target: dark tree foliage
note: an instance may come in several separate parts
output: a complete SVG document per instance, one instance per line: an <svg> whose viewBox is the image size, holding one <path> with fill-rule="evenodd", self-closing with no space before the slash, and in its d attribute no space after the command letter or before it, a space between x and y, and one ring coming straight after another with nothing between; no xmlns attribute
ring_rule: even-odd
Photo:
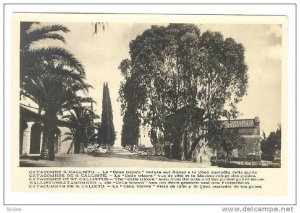
<svg viewBox="0 0 300 213"><path fill-rule="evenodd" d="M110 136L108 141L111 146L113 146L116 139L116 135L114 126L113 121L113 113L112 108L110 95L108 85L108 83L106 83L107 102L108 106L109 122L109 129L110 133L109 134Z"/></svg>
<svg viewBox="0 0 300 213"><path fill-rule="evenodd" d="M133 107L129 106L127 110L125 111L123 119L122 133L121 138L121 144L123 147L128 146L130 146L132 150L133 148L133 147L138 145L138 141L140 134L139 128L140 124L140 119L139 119L137 114Z"/></svg>
<svg viewBox="0 0 300 213"><path fill-rule="evenodd" d="M65 33L70 32L68 28L62 25L53 25L43 26L36 22L21 22L20 25L20 80L21 94L26 93L26 89L24 92L24 84L29 83L33 73L32 72L33 65L39 60L44 57L48 59L54 60L58 60L64 63L68 66L71 66L82 74L84 75L84 69L81 63L69 52L65 49L58 47L51 47L35 48L33 47L35 43L48 39L57 40L65 43L65 39L61 33Z"/></svg>
<svg viewBox="0 0 300 213"><path fill-rule="evenodd" d="M149 29L145 31L134 40L130 42L130 59L123 60L120 65L120 69L125 79L120 89L120 97L122 104L122 109L124 113L131 102L134 102L135 110L141 120L141 124L148 127L150 137L152 142L156 143L158 136L162 134L164 138L168 133L166 126L168 116L174 115L181 109L187 109L192 110L187 114L191 114L194 109L198 107L204 110L202 121L218 120L222 117L235 118L238 114L236 105L246 93L248 80L247 71L247 67L244 60L244 49L242 44L237 43L231 38L224 39L221 33L208 31L201 34L200 29L196 26L192 24L170 24L167 26L153 26ZM182 138L187 130L191 131L199 127L199 123L192 126L188 124L182 128L180 138ZM186 123L194 123L187 119ZM169 137L177 137L179 136L172 135ZM181 149L183 153L184 146Z"/></svg>
<svg viewBox="0 0 300 213"><path fill-rule="evenodd" d="M119 67L126 81L122 83L119 93L122 101L122 106L123 122L121 138L121 143L122 147L129 146L133 149L133 147L138 145L138 140L140 136L140 129L139 129L141 122L138 111L139 98L144 96L143 91L139 86L139 81L136 75L131 75L131 68L129 60L123 60Z"/></svg>
<svg viewBox="0 0 300 213"><path fill-rule="evenodd" d="M187 159L191 158L191 154L192 154L190 149L194 149L196 144L197 143L192 143L190 148L190 144L183 138L189 133L197 132L198 128L203 124L203 118L204 110L197 108L192 108L187 106L182 108L178 110L173 114L167 116L165 124L164 123L165 129L165 140L170 142L175 145L173 145L173 150L172 157L178 159ZM198 142L201 136L196 134L194 140L191 142Z"/></svg>
<svg viewBox="0 0 300 213"><path fill-rule="evenodd" d="M69 112L69 114L62 117L65 119L70 123L71 127L71 136L73 136L67 139L72 139L72 145L74 145L74 153L76 154L80 153L80 154L84 153L84 147L86 147L92 140L95 135L95 131L96 127L93 122L93 119L98 118L98 117L89 106L83 106L84 103L90 103L95 101L91 98L87 97L77 97L71 102L70 103L68 108Z"/></svg>
<svg viewBox="0 0 300 213"><path fill-rule="evenodd" d="M101 137L102 141L100 142L104 145L106 145L110 150L110 146L113 146L116 138L116 135L113 122L113 118L111 102L109 92L108 83L104 83L103 88L102 110L101 123L101 130L100 128Z"/></svg>
<svg viewBox="0 0 300 213"><path fill-rule="evenodd" d="M226 160L230 160L232 153L233 149L240 149L245 146L245 140L240 134L238 129L228 129L222 126L221 122L215 122L210 122L210 124L208 124L208 130L209 130L206 137L207 137L208 141L208 145L215 150L218 150L219 152L223 151L224 152L226 156L225 157Z"/></svg>
<svg viewBox="0 0 300 213"><path fill-rule="evenodd" d="M26 96L35 101L45 112L43 121L44 125L43 140L41 154L41 158L50 160L54 160L54 142L55 130L57 126L57 114L62 111L66 110L71 102L76 98L76 92L82 90L87 91L90 86L85 83L83 76L75 71L71 71L65 68L61 65L56 62L55 63L50 60L46 61L43 57L43 62L35 63L31 71L34 75L31 79L30 83L24 85L26 92Z"/></svg>
<svg viewBox="0 0 300 213"><path fill-rule="evenodd" d="M268 137L264 137L261 142L262 158L264 160L274 160L277 154L280 159L281 145L281 127L279 124L278 130L277 128L276 132L271 132Z"/></svg>
<svg viewBox="0 0 300 213"><path fill-rule="evenodd" d="M34 48L33 43L47 39L57 40L65 43L65 38L60 34L69 32L69 29L62 25L55 25L43 26L36 22L21 22L20 27L20 94L29 98L38 104L41 110L44 110L44 127L42 147L40 157L43 159L54 160L54 143L57 125L57 114L66 109L70 101L74 100L76 97L76 93L81 90L87 91L90 86L85 81L85 72L83 67L76 57L63 48L55 47Z"/></svg>

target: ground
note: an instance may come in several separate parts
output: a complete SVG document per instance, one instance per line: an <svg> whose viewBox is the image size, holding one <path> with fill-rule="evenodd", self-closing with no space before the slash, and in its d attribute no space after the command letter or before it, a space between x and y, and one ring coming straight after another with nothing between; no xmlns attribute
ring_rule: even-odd
<svg viewBox="0 0 300 213"><path fill-rule="evenodd" d="M120 147L116 147L110 153L106 153L96 152L88 154L64 154L56 155L55 161L39 160L39 156L31 157L25 157L20 160L20 166L23 167L119 167L152 168L194 168L209 167L209 164L202 164L189 161L182 161L170 159L160 156L155 156L141 155L127 151L127 150Z"/></svg>

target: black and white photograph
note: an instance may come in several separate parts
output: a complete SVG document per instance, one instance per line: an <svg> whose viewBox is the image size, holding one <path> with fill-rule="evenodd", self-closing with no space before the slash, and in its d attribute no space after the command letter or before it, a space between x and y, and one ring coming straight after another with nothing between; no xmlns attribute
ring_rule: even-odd
<svg viewBox="0 0 300 213"><path fill-rule="evenodd" d="M297 203L298 175L297 116L297 24L297 5L290 3L202 3L156 3L142 4L77 2L45 3L36 2L8 3L4 0L3 10L3 68L3 174L0 179L3 183L3 205L0 211L13 212L110 211L139 212L149 205L149 211L252 212L296 212Z"/></svg>
<svg viewBox="0 0 300 213"><path fill-rule="evenodd" d="M19 167L129 167L152 168L202 168L214 167L237 168L281 168L281 114L282 42L283 30L281 24L213 24L197 22L188 23L148 23L84 22L61 22L20 21L19 48L20 56L19 117Z"/></svg>

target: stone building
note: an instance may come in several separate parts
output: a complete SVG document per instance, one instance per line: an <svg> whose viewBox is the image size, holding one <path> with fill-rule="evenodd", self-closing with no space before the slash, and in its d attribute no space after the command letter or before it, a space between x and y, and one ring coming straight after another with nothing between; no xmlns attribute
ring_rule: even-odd
<svg viewBox="0 0 300 213"><path fill-rule="evenodd" d="M163 146L164 154L166 157L181 160L187 160L191 159L198 162L210 162L211 157L220 154L221 150L214 150L209 147L205 134L207 130L203 117L204 115L204 110L197 107L190 107L186 106L179 109L174 113L166 117L165 128L167 134L165 134L164 141L161 145ZM232 155L235 157L240 157L242 158L250 155L261 156L260 141L260 122L258 116L253 119L221 120L217 121L224 129L231 129L238 133L245 141L245 146L238 150L233 150Z"/></svg>
<svg viewBox="0 0 300 213"><path fill-rule="evenodd" d="M43 114L39 113L38 110L32 107L24 105L20 105L20 116L19 139L19 155L39 155L41 150L42 145L43 133ZM54 147L55 149L55 154L63 153L67 153L69 150L72 154L71 140L64 140L64 135L66 132L70 132L70 124L60 119L59 118L57 125L58 126L56 130Z"/></svg>
<svg viewBox="0 0 300 213"><path fill-rule="evenodd" d="M261 156L260 139L260 122L258 116L253 119L246 119L228 120L224 120L220 121L223 126L227 129L237 129L242 138L245 140L245 144L242 148L233 150L232 155L234 157L244 158L248 156ZM198 144L193 152L193 160L201 163L205 162L209 162L212 156L217 156L219 151L211 149L207 144L207 142L203 138Z"/></svg>

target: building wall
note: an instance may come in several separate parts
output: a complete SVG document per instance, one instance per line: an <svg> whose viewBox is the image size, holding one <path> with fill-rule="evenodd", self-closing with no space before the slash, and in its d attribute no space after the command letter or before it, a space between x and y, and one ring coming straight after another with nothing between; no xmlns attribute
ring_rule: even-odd
<svg viewBox="0 0 300 213"><path fill-rule="evenodd" d="M200 163L210 163L210 161L211 157L216 155L216 152L205 144L207 143L203 141L199 143L193 152L192 157L193 162Z"/></svg>
<svg viewBox="0 0 300 213"><path fill-rule="evenodd" d="M258 117L256 117L252 120L253 124L251 127L239 128L238 131L240 134L245 140L245 146L242 148L238 150L238 157L245 157L248 155L254 155L259 156L261 155L260 140L260 122Z"/></svg>
<svg viewBox="0 0 300 213"><path fill-rule="evenodd" d="M33 132L32 131L32 127L33 125L39 123L37 122L32 121L28 122L25 123L27 123L27 127L24 131L20 131L20 141L21 145L20 146L20 155L39 155L41 150L43 138L43 132L41 132L41 136L39 141L35 141L35 143L39 143L40 151L38 152L32 153L32 148L33 144L32 139ZM67 153L71 144L72 140L64 140L65 136L65 133L70 131L68 127L58 126L60 133L57 138L57 143L55 144L55 148L56 154L60 154ZM71 149L69 153L73 153L73 149ZM22 142L21 144L21 139L23 139ZM40 125L42 125L41 122Z"/></svg>
<svg viewBox="0 0 300 213"><path fill-rule="evenodd" d="M232 155L234 157L238 157L243 158L247 156L248 155L254 155L259 156L261 155L260 140L260 124L259 119L260 118L256 117L253 119L249 119L230 121L231 123L226 122L225 126L230 129L238 129L239 134L243 137L245 141L245 145L242 148L233 150ZM193 160L196 162L200 162L202 158L202 163L209 161L212 156L217 156L218 152L214 151L210 148L202 144L205 142L200 141L193 153Z"/></svg>
<svg viewBox="0 0 300 213"><path fill-rule="evenodd" d="M254 126L256 127L251 127L241 128L240 127L238 131L241 136L256 136L258 135L259 137L260 133L259 126Z"/></svg>
<svg viewBox="0 0 300 213"><path fill-rule="evenodd" d="M29 105L21 104L20 109L20 115L19 138L19 155L39 155L41 151L43 138L43 113L39 111L37 107L33 107ZM65 134L71 130L66 126L70 126L67 122L63 121L59 118L56 131L56 143L54 144L54 148L55 154L67 153L71 144L72 140L65 140L66 136ZM71 149L69 153L73 153L73 149Z"/></svg>

